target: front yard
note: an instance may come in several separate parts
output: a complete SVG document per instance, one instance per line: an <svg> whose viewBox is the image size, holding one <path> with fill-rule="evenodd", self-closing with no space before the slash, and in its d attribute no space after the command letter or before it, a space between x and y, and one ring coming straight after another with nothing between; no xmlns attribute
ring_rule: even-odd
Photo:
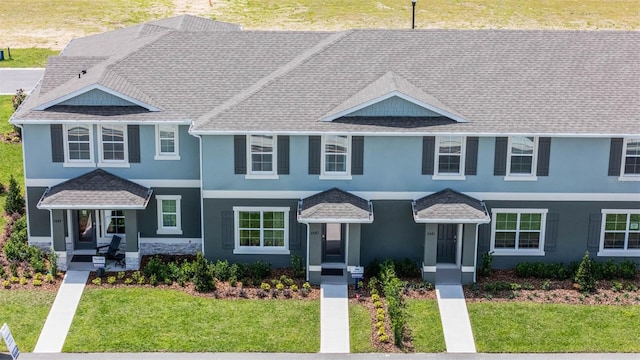
<svg viewBox="0 0 640 360"><path fill-rule="evenodd" d="M7 323L21 352L31 352L34 348L56 294L56 291L44 290L0 290L0 327L3 323ZM0 340L0 352L6 351L5 342Z"/></svg>

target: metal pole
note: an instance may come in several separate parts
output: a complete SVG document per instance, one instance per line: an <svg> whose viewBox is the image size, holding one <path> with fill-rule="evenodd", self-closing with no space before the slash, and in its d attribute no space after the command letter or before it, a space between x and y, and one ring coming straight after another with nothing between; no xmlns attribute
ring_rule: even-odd
<svg viewBox="0 0 640 360"><path fill-rule="evenodd" d="M417 0L412 0L412 29L415 29L415 8Z"/></svg>

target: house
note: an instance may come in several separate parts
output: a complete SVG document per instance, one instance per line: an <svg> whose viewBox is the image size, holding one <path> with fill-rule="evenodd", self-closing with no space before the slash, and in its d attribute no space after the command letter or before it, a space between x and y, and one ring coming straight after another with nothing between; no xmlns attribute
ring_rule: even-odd
<svg viewBox="0 0 640 360"><path fill-rule="evenodd" d="M235 25L189 16L181 16L72 40L60 55L50 58L43 79L10 120L23 129L29 240L31 244L55 249L62 269L68 267L73 254L91 253L96 244L104 244L115 234L122 236L127 268L138 269L141 255L158 253L181 254L202 251L207 258L249 263L260 259L277 266L289 266L294 254L306 260L308 280L317 283L326 269L348 272L375 259L408 258L420 265L425 281L450 278L466 283L474 280L479 259L491 250L495 267L511 267L522 261L568 262L580 259L586 249L599 259L640 258L640 32L610 31L410 30L357 30L332 32L246 31Z"/></svg>

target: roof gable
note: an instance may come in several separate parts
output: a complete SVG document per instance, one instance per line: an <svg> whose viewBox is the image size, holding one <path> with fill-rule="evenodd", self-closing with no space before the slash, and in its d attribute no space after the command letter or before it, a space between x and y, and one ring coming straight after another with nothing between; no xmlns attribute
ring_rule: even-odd
<svg viewBox="0 0 640 360"><path fill-rule="evenodd" d="M53 106L59 105L74 106L136 106L141 107L150 111L160 111L160 109L152 105L131 97L102 85L94 84L75 91L40 105L34 108L34 110L45 110Z"/></svg>

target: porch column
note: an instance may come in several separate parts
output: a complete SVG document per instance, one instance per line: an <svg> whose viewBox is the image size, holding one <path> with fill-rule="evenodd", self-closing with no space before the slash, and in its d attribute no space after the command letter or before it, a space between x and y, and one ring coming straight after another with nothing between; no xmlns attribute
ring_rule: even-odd
<svg viewBox="0 0 640 360"><path fill-rule="evenodd" d="M473 277L475 270L474 262L476 255L476 234L477 224L472 223L470 224L464 224L462 252L461 266L462 276L461 280L463 284L465 284L473 282Z"/></svg>
<svg viewBox="0 0 640 360"><path fill-rule="evenodd" d="M55 209L57 210L51 210L52 244L52 248L56 253L58 257L57 266L59 270L66 271L68 267L67 260L67 254L65 234L64 211L66 210Z"/></svg>
<svg viewBox="0 0 640 360"><path fill-rule="evenodd" d="M437 242L438 224L428 223L425 226L425 238L423 260L423 280L435 284L436 278L437 249Z"/></svg>
<svg viewBox="0 0 640 360"><path fill-rule="evenodd" d="M347 257L348 255L347 264L347 272L353 266L360 266L360 253L361 245L360 247L361 239L361 224L357 223L351 223L347 225L348 232ZM348 274L349 278L350 280L350 274Z"/></svg>
<svg viewBox="0 0 640 360"><path fill-rule="evenodd" d="M137 221L137 210L124 210L125 222L125 234L126 238L125 253L126 268L129 270L138 270L140 263L139 243Z"/></svg>
<svg viewBox="0 0 640 360"><path fill-rule="evenodd" d="M313 284L320 284L321 280L322 247L321 234L321 230L322 224L315 223L311 223L309 226L309 282Z"/></svg>

